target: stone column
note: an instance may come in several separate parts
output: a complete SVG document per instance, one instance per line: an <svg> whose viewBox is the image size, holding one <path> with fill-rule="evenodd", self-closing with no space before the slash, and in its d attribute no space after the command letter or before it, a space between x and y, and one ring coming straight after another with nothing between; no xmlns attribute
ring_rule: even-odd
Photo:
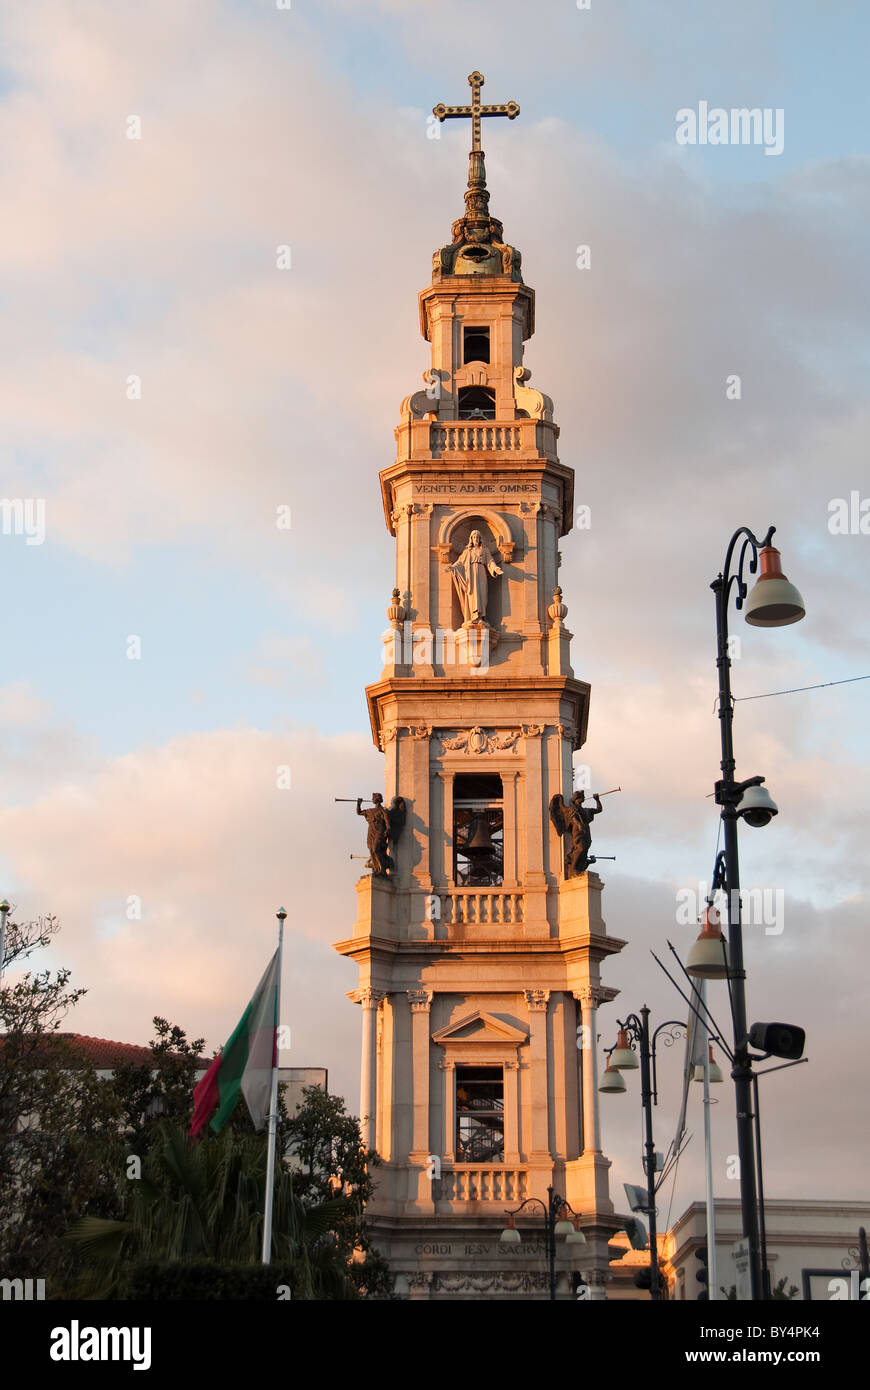
<svg viewBox="0 0 870 1390"><path fill-rule="evenodd" d="M429 1118L430 1023L431 991L425 989L407 990L411 1012L412 1118L410 1158L424 1161L430 1153Z"/></svg>
<svg viewBox="0 0 870 1390"><path fill-rule="evenodd" d="M590 1044L580 1051L583 1110L583 1152L601 1153L597 1069L597 1008L604 1001L599 991L588 985L573 994L580 1004L584 1038Z"/></svg>
<svg viewBox="0 0 870 1390"><path fill-rule="evenodd" d="M376 1042L378 1005L386 996L384 992L368 988L356 990L355 997L362 1007L362 1030L360 1108L361 1133L364 1146L369 1149L375 1146L377 1110L377 1047Z"/></svg>
<svg viewBox="0 0 870 1390"><path fill-rule="evenodd" d="M529 1010L530 1026L531 1159L550 1158L549 1141L548 1076L547 1055L547 1012L550 990L535 989L524 991L524 997Z"/></svg>

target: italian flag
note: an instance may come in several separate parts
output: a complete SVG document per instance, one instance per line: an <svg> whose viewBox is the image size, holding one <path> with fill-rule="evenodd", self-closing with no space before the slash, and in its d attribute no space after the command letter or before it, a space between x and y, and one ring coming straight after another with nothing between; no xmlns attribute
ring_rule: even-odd
<svg viewBox="0 0 870 1390"><path fill-rule="evenodd" d="M272 1070L277 1066L277 1038L279 995L279 957L276 951L233 1034L194 1089L194 1112L189 1134L195 1138L209 1121L213 1132L218 1135L229 1120L242 1092L256 1129L261 1130L267 1121L270 1106Z"/></svg>

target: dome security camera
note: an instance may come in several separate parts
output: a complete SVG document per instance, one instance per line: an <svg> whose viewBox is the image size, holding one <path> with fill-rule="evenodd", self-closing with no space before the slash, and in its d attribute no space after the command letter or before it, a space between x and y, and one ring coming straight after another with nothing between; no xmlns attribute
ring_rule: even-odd
<svg viewBox="0 0 870 1390"><path fill-rule="evenodd" d="M767 790L762 786L753 786L746 789L737 808L737 815L743 817L750 826L759 827L767 825L774 816L778 814L778 808Z"/></svg>

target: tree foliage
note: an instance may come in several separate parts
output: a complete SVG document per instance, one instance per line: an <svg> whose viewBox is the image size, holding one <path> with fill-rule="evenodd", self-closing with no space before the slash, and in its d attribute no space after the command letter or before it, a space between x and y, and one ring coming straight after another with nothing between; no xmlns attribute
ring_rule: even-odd
<svg viewBox="0 0 870 1390"><path fill-rule="evenodd" d="M100 1077L58 1030L86 990L72 987L68 969L27 971L0 990L0 1217L0 1269L4 1277L45 1278L50 1298L88 1289L90 1296L122 1296L124 1267L147 1267L149 1280L160 1261L210 1261L224 1269L259 1260L267 1136L256 1133L243 1102L219 1138L207 1132L195 1145L187 1139L196 1076L202 1065L203 1039L190 1039L182 1028L157 1015L149 1060L116 1065L111 1081ZM294 1297L339 1298L389 1295L390 1281L386 1265L371 1247L363 1213L377 1156L364 1150L357 1120L345 1113L343 1102L312 1086L298 1114L290 1120L279 1092L278 1154L292 1144L295 1156L289 1166L279 1163L275 1197L274 1258L296 1269ZM5 965L27 966L33 953L49 945L59 929L55 917L7 926ZM175 1285L185 1282L175 1268Z"/></svg>
<svg viewBox="0 0 870 1390"><path fill-rule="evenodd" d="M267 1150L262 1136L241 1134L228 1127L219 1137L190 1142L184 1126L160 1120L140 1178L130 1182L123 1220L102 1220L90 1215L75 1224L68 1235L72 1243L87 1252L87 1270L76 1292L83 1297L123 1298L139 1264L213 1261L217 1265L259 1263L261 1251ZM343 1196L308 1205L296 1195L290 1173L279 1164L275 1182L272 1255L284 1272L292 1271L292 1297L306 1299L346 1299L358 1296L334 1232L348 1205Z"/></svg>
<svg viewBox="0 0 870 1390"><path fill-rule="evenodd" d="M388 1297L393 1287L388 1266L372 1245L364 1214L365 1207L372 1194L374 1169L381 1163L377 1154L363 1145L358 1118L347 1115L343 1098L329 1095L317 1086L303 1088L303 1102L298 1111L287 1121L284 1132L295 1171L294 1178L297 1190L305 1201L324 1201L331 1192L342 1191L348 1198L347 1211L336 1226L336 1235L360 1292L367 1296Z"/></svg>
<svg viewBox="0 0 870 1390"><path fill-rule="evenodd" d="M87 1205L101 1208L114 1206L113 1183L107 1176L102 1149L106 1136L117 1130L118 1112L114 1100L91 1067L80 1066L68 1043L57 1035L64 1018L86 991L70 988L70 971L26 971L13 983L0 989L0 1119L0 1266L8 1277L45 1277L51 1279L67 1260L58 1240L72 1214ZM58 929L56 919L48 917L20 924L8 923L5 966L26 964L34 952L48 945Z"/></svg>

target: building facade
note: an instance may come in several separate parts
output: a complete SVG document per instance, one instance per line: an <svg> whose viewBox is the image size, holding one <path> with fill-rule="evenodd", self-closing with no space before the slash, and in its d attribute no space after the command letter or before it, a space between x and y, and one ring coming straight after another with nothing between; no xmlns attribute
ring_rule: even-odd
<svg viewBox="0 0 870 1390"><path fill-rule="evenodd" d="M784 1282L784 1292L795 1290L792 1296L797 1302L806 1298L842 1301L859 1297L858 1283L849 1277L859 1266L858 1228L870 1228L870 1204L866 1202L825 1199L766 1199L764 1203L767 1257L771 1289ZM706 1247L705 1204L695 1202L682 1214L660 1244L663 1271L671 1299L695 1300L703 1289L697 1277L699 1264L694 1252ZM738 1276L733 1255L735 1245L741 1241L742 1221L739 1199L715 1199L719 1295L737 1287ZM866 1299L867 1289L860 1293Z"/></svg>
<svg viewBox="0 0 870 1390"><path fill-rule="evenodd" d="M354 931L335 948L358 963L362 1027L361 1114L365 1136L382 1158L368 1215L376 1243L397 1275L397 1287L415 1298L549 1298L543 1218L533 1202L516 1216L520 1245L499 1242L507 1212L554 1189L578 1215L587 1244L558 1244L558 1297L573 1297L578 1269L592 1298L605 1297L609 1236L617 1229L599 1131L595 1053L597 1008L617 994L601 982L601 963L625 944L608 934L602 915L602 881L589 866L589 816L572 796L572 756L585 740L590 687L574 675L558 573L560 539L572 529L574 471L559 460L552 400L530 386L523 348L534 332L534 291L523 282L520 256L490 213L482 150L472 149L464 215L453 224L451 242L434 253L431 283L419 294L420 330L432 348L423 388L402 401L395 462L380 474L385 520L397 550L382 673L366 691L374 741L385 757L385 800L366 809L371 872L359 880Z"/></svg>

